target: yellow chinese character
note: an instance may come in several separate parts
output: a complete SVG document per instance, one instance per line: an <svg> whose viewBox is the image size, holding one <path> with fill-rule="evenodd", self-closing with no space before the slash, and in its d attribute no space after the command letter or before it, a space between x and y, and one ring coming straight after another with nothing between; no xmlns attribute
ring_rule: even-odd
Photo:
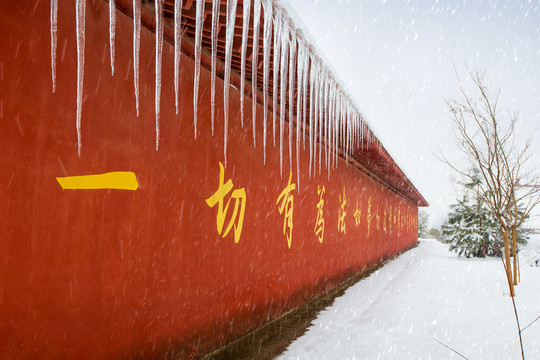
<svg viewBox="0 0 540 360"><path fill-rule="evenodd" d="M292 172L290 174L287 186L286 186L277 198L276 205L283 199L281 205L279 205L279 213L281 214L285 213L285 217L283 227L283 232L287 239L288 248L291 248L292 239L293 221L293 196L291 193L296 187L295 183L291 184Z"/></svg>
<svg viewBox="0 0 540 360"><path fill-rule="evenodd" d="M346 214L345 207L346 203L345 190L343 187L343 199L339 194L340 204L341 204L339 209L338 210L338 231L344 233L345 233L345 218Z"/></svg>
<svg viewBox="0 0 540 360"><path fill-rule="evenodd" d="M377 206L376 213L376 227L379 232L380 229L380 220L379 209Z"/></svg>
<svg viewBox="0 0 540 360"><path fill-rule="evenodd" d="M361 211L358 207L358 201L357 199L356 208L356 209L354 213L355 222L355 226L358 226L360 224L361 220Z"/></svg>
<svg viewBox="0 0 540 360"><path fill-rule="evenodd" d="M320 244L321 243L323 242L324 234L324 222L323 211L324 201L323 196L325 192L325 188L323 184L322 189L318 185L318 190L317 192L320 198L318 203L317 204L317 214L316 223L314 231L319 240Z"/></svg>
<svg viewBox="0 0 540 360"><path fill-rule="evenodd" d="M234 238L235 243L238 243L241 235L245 210L246 200L246 193L244 188L234 190L224 206L225 196L227 196L233 187L231 179L224 183L224 168L221 162L219 162L220 172L218 189L215 193L205 200L209 207L213 207L218 203L218 210L216 218L217 231L222 237L226 237L234 225ZM231 199L235 200L233 213L230 219L227 227L222 235L222 232ZM235 219L238 222L235 224ZM239 208L240 208L240 212L238 213Z"/></svg>
<svg viewBox="0 0 540 360"><path fill-rule="evenodd" d="M385 207L383 214L383 229L386 233L387 229L386 223L387 221L387 212Z"/></svg>
<svg viewBox="0 0 540 360"><path fill-rule="evenodd" d="M388 228L391 233L392 229L392 206L391 204L388 212Z"/></svg>
<svg viewBox="0 0 540 360"><path fill-rule="evenodd" d="M367 236L369 237L370 232L371 220L372 215L371 214L371 195L368 199L368 208L366 217L367 223Z"/></svg>

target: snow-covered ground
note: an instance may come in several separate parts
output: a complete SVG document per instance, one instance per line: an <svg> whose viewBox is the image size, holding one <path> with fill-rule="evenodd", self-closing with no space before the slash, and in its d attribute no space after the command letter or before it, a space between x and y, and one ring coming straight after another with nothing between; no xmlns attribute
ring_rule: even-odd
<svg viewBox="0 0 540 360"><path fill-rule="evenodd" d="M434 340L439 340L469 359L516 359L521 358L516 322L501 259L463 259L448 251L447 245L428 239L421 240L418 247L403 254L351 288L331 306L322 311L305 334L290 345L280 359L459 359L463 358ZM533 258L540 259L540 236L536 235L521 253L521 282L516 289L516 302L520 323L523 328L540 316L540 267L534 267ZM525 355L525 359L540 359L540 319L522 332Z"/></svg>

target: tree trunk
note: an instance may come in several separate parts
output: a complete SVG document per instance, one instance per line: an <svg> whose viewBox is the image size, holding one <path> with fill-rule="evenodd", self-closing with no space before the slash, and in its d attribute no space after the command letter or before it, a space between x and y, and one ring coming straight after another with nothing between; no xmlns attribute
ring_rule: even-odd
<svg viewBox="0 0 540 360"><path fill-rule="evenodd" d="M517 279L518 270L517 268L518 264L517 257L518 259L517 248L517 235L516 228L517 227L513 226L511 227L512 233L512 244L513 264L513 284L516 285L518 284L518 277Z"/></svg>
<svg viewBox="0 0 540 360"><path fill-rule="evenodd" d="M512 276L512 265L510 259L509 239L509 235L507 231L501 228L501 232L503 236L504 244L504 252L506 268L507 278L510 292L510 296L513 297L515 296L514 287Z"/></svg>

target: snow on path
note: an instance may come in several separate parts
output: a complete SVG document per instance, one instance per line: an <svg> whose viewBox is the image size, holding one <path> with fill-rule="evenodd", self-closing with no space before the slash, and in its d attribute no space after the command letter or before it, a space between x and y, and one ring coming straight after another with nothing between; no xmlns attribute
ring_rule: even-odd
<svg viewBox="0 0 540 360"><path fill-rule="evenodd" d="M342 297L336 299L333 305L322 311L305 334L290 345L280 359L462 359L457 355L438 343L435 338L458 351L469 359L514 359L521 358L515 320L502 265L500 259L463 259L448 251L448 246L433 240L421 240L418 247L401 255L367 278L348 289ZM540 315L540 268L524 264L521 269L521 282L517 289L516 301L522 329ZM540 359L540 320L522 332L526 359Z"/></svg>

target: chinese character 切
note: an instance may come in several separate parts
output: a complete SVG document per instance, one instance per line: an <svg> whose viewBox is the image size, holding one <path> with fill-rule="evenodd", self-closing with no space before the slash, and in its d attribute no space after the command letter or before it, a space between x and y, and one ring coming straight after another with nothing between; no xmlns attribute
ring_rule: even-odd
<svg viewBox="0 0 540 360"><path fill-rule="evenodd" d="M345 192L345 188L343 188L343 199L340 194L339 196L340 202L340 207L338 210L338 231L344 233L345 233L345 218L346 214L345 207L346 203Z"/></svg>
<svg viewBox="0 0 540 360"><path fill-rule="evenodd" d="M320 198L319 197L319 201L317 204L317 214L316 223L314 231L319 240L320 244L321 243L323 242L324 234L324 222L323 211L324 201L323 196L325 192L325 188L323 184L322 189L319 185L318 187L318 191L317 192Z"/></svg>
<svg viewBox="0 0 540 360"><path fill-rule="evenodd" d="M356 226L360 225L361 219L361 211L358 207L358 201L357 199L356 208L356 209L354 213L355 225Z"/></svg>
<svg viewBox="0 0 540 360"><path fill-rule="evenodd" d="M293 195L290 193L297 187L293 182L291 185L292 173L291 171L289 178L287 186L283 190L277 198L276 205L282 200L282 201L278 208L280 214L285 214L285 217L283 227L283 232L286 236L288 247L290 250L292 241L293 219Z"/></svg>
<svg viewBox="0 0 540 360"><path fill-rule="evenodd" d="M218 188L215 193L205 200L209 207L214 207L217 203L218 209L216 219L217 231L222 237L226 237L234 225L234 239L235 243L239 242L242 230L246 203L246 193L244 188L237 189L232 192L224 207L225 198L233 188L233 184L230 178L225 184L224 181L224 168L221 162L219 162L220 171ZM233 213L224 232L223 229L230 203L233 198L235 200Z"/></svg>

